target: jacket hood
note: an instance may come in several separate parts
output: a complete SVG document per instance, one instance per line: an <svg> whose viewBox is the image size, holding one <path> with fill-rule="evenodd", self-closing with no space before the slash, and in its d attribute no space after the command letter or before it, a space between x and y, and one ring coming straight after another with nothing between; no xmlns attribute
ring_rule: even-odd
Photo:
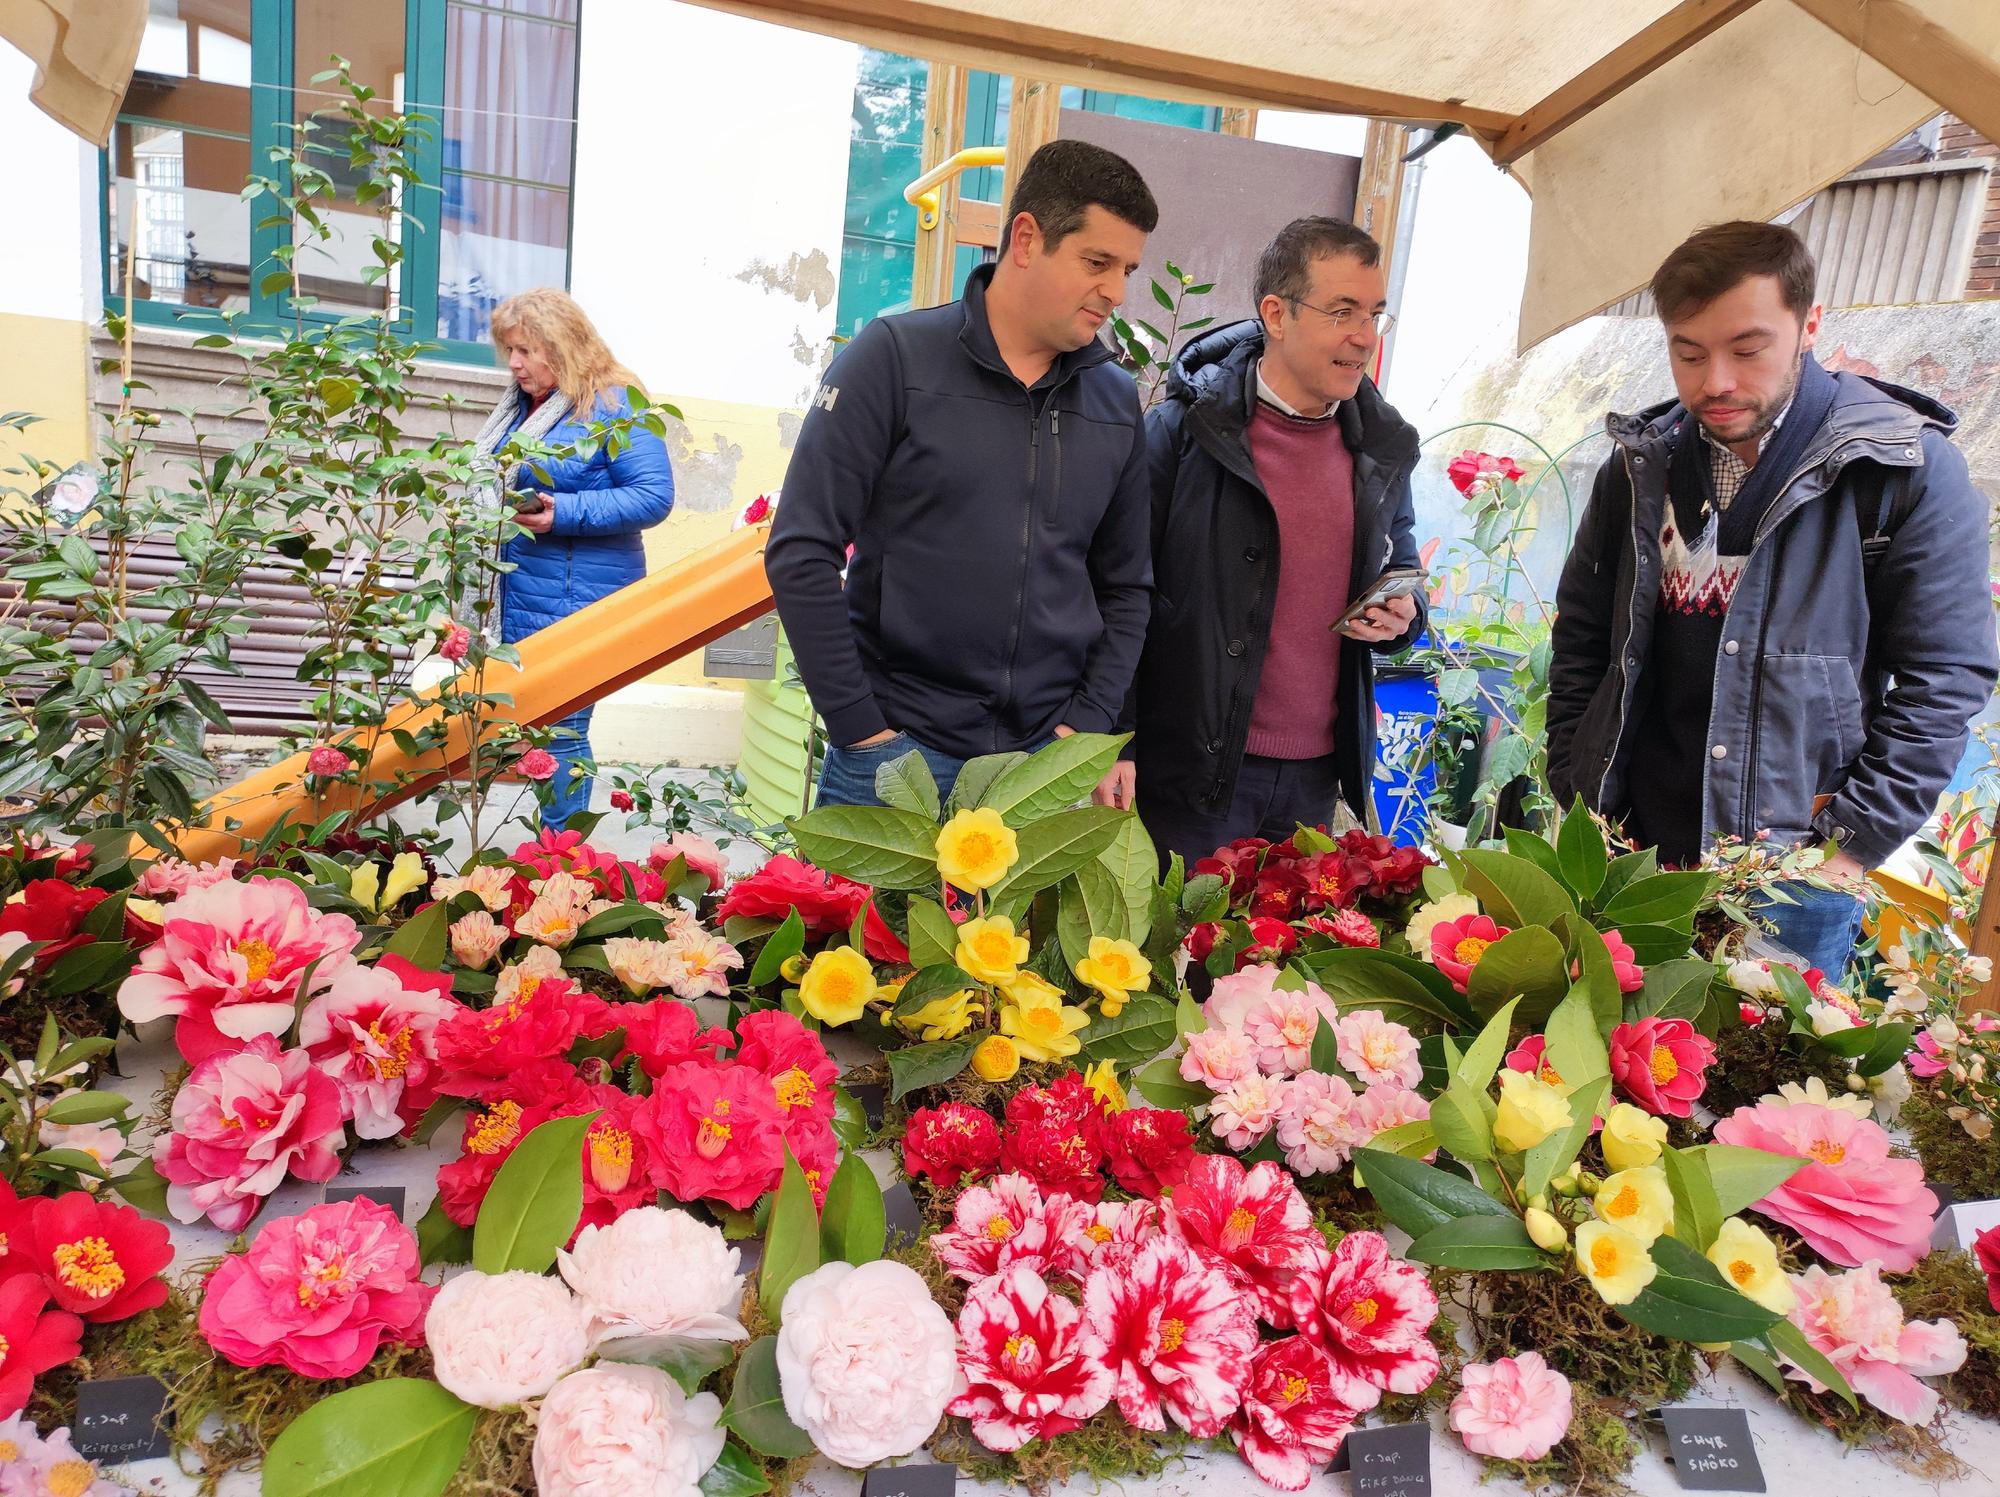
<svg viewBox="0 0 2000 1497"><path fill-rule="evenodd" d="M1826 423L1840 427L1846 435L1889 441L1912 440L1927 426L1949 437L1959 424L1955 412L1932 397L1893 383L1836 369L1834 402ZM1688 414L1684 405L1676 399L1660 402L1631 414L1609 414L1604 428L1614 440L1627 447L1642 449L1666 444Z"/></svg>

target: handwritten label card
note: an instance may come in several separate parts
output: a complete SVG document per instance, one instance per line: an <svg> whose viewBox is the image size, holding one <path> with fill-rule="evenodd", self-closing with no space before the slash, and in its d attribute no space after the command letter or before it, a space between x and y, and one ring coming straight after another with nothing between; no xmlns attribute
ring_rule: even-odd
<svg viewBox="0 0 2000 1497"><path fill-rule="evenodd" d="M868 1126L872 1130L880 1129L884 1123L887 1092L886 1087L879 1083L863 1083L848 1086L847 1090L862 1105Z"/></svg>
<svg viewBox="0 0 2000 1497"><path fill-rule="evenodd" d="M1751 1438L1746 1410L1736 1408L1681 1405L1661 1409L1667 1437L1667 1453L1683 1489L1761 1493L1768 1490Z"/></svg>
<svg viewBox="0 0 2000 1497"><path fill-rule="evenodd" d="M1342 1444L1348 1462L1350 1490L1357 1497L1428 1497L1432 1490L1431 1477L1430 1425L1422 1422L1353 1430Z"/></svg>
<svg viewBox="0 0 2000 1497"><path fill-rule="evenodd" d="M373 1185L329 1185L325 1192L326 1203L331 1204L358 1199L369 1200L390 1210L399 1221L403 1221L406 1205L406 1188L401 1186Z"/></svg>
<svg viewBox="0 0 2000 1497"><path fill-rule="evenodd" d="M908 1184L899 1181L883 1192L887 1226L887 1245L892 1248L900 1242L915 1244L921 1228L921 1214Z"/></svg>
<svg viewBox="0 0 2000 1497"><path fill-rule="evenodd" d="M78 1406L72 1438L78 1453L92 1460L123 1463L168 1455L172 1446L161 1424L168 1391L158 1379L144 1375L81 1382L78 1386Z"/></svg>
<svg viewBox="0 0 2000 1497"><path fill-rule="evenodd" d="M864 1474L862 1497L955 1497L959 1468L949 1464L911 1464L901 1466L872 1468Z"/></svg>
<svg viewBox="0 0 2000 1497"><path fill-rule="evenodd" d="M1946 1201L1935 1220L1932 1244L1934 1248L1945 1251L1957 1250L1971 1252L1976 1238L1982 1231L2000 1224L2000 1198L1969 1201ZM1934 1183L1931 1188L1943 1192Z"/></svg>

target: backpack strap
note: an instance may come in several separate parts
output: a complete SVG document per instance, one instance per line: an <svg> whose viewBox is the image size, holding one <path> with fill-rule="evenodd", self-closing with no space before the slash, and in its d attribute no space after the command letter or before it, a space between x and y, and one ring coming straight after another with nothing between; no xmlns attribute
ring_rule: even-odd
<svg viewBox="0 0 2000 1497"><path fill-rule="evenodd" d="M1872 604L1875 576L1900 527L1915 506L1911 468L1869 463L1861 469L1855 495L1857 525L1860 529L1864 581Z"/></svg>

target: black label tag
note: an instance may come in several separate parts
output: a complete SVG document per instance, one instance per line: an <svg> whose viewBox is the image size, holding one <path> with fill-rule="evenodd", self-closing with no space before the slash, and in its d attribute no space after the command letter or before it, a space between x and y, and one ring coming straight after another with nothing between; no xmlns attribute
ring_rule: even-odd
<svg viewBox="0 0 2000 1497"><path fill-rule="evenodd" d="M849 1086L847 1090L862 1105L868 1126L871 1131L883 1127L887 1094L886 1087L878 1083L863 1083Z"/></svg>
<svg viewBox="0 0 2000 1497"><path fill-rule="evenodd" d="M1745 1409L1714 1406L1669 1406L1660 1410L1666 1431L1668 1457L1683 1489L1761 1493L1768 1490L1753 1444Z"/></svg>
<svg viewBox="0 0 2000 1497"><path fill-rule="evenodd" d="M756 1276L763 1258L765 1245L763 1238L749 1238L731 1241L728 1245L736 1249L739 1255L738 1272L748 1276Z"/></svg>
<svg viewBox="0 0 2000 1497"><path fill-rule="evenodd" d="M900 1466L872 1468L865 1473L861 1497L955 1497L959 1468L949 1464L912 1464Z"/></svg>
<svg viewBox="0 0 2000 1497"><path fill-rule="evenodd" d="M1431 1428L1428 1423L1408 1423L1351 1431L1341 1447L1348 1460L1350 1491L1358 1497L1365 1493L1372 1497L1427 1497L1431 1490Z"/></svg>
<svg viewBox="0 0 2000 1497"><path fill-rule="evenodd" d="M88 1380L78 1384L78 1402L73 1434L74 1446L80 1455L95 1460L121 1463L170 1455L171 1443L163 1428L167 1388L152 1376L139 1375L100 1380Z"/></svg>
<svg viewBox="0 0 2000 1497"><path fill-rule="evenodd" d="M900 1242L914 1244L919 1236L922 1220L920 1211L907 1182L898 1181L883 1192L887 1229L887 1245L892 1248Z"/></svg>
<svg viewBox="0 0 2000 1497"><path fill-rule="evenodd" d="M325 1192L325 1201L330 1204L359 1199L369 1200L390 1210L399 1221L403 1221L406 1205L406 1188L401 1186L375 1185L329 1185Z"/></svg>

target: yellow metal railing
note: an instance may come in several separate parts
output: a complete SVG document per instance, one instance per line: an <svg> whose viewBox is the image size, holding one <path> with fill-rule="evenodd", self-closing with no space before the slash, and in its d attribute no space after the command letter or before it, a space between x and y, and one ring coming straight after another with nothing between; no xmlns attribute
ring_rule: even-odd
<svg viewBox="0 0 2000 1497"><path fill-rule="evenodd" d="M919 227L924 231L934 230L939 222L942 183L963 171L1003 165L1006 157L1005 148L1000 146L967 147L923 174L904 188L904 199L919 209Z"/></svg>

